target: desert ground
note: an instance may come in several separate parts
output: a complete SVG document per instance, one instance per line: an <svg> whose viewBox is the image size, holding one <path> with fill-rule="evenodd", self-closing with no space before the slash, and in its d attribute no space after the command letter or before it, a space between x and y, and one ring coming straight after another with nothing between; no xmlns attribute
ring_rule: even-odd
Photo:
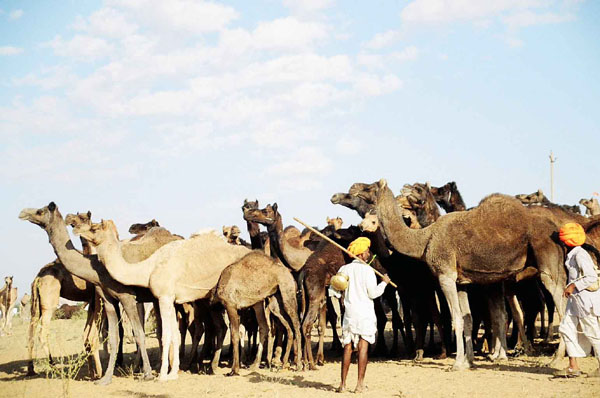
<svg viewBox="0 0 600 398"><path fill-rule="evenodd" d="M135 345L130 342L126 343L125 369L117 370L110 386L97 386L87 378L87 366L83 367L77 378L67 383L66 379L54 378L42 374L33 378L26 378L27 338L27 323L25 319L15 318L11 335L0 337L0 397L58 397L62 396L106 398L110 397L155 398L211 396L246 397L329 397L349 395L354 396L351 392L336 394L335 389L339 383L340 357L330 355L326 357L327 363L316 371L272 371L265 369L253 372L242 368L240 377L227 377L228 368L222 366L217 375L201 375L181 372L178 380L163 383L155 381L140 381L130 369L134 356ZM474 369L460 372L449 372L453 359L437 360L426 358L424 362L417 364L408 359L393 359L372 358L368 366L366 380L368 390L361 395L368 397L533 397L600 397L600 379L585 378L569 379L554 379L551 374L553 370L545 366L551 360L547 349L538 356L518 356L498 364L490 362L482 357L476 357ZM52 320L51 344L54 356L59 358L81 351L84 320ZM158 342L153 334L148 339L150 357L156 370L158 364ZM586 358L579 361L584 372L592 372L597 364L595 358ZM350 370L348 387L352 390L356 382L357 366L353 363ZM37 361L36 370L43 369L43 362ZM330 329L326 337L331 340Z"/></svg>

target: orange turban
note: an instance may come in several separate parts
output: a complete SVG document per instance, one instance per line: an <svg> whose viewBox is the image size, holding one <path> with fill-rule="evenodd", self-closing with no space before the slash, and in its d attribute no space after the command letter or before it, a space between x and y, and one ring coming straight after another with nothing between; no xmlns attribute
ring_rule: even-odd
<svg viewBox="0 0 600 398"><path fill-rule="evenodd" d="M568 246L572 247L577 246L581 246L585 242L586 238L585 232L583 228L580 224L576 223L567 223L560 228L559 235L560 240L564 242Z"/></svg>
<svg viewBox="0 0 600 398"><path fill-rule="evenodd" d="M365 237L360 237L351 242L348 247L348 251L354 255L358 255L363 253L367 250L369 249L371 243L369 239Z"/></svg>

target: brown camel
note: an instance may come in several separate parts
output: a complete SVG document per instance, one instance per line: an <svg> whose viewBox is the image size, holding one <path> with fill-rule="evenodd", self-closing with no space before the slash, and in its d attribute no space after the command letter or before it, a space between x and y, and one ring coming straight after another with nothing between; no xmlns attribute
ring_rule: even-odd
<svg viewBox="0 0 600 398"><path fill-rule="evenodd" d="M180 343L180 335L176 333L177 325L174 303L184 303L206 298L215 285L222 270L248 253L249 249L242 246L230 245L215 233L201 234L189 239L169 243L160 248L145 260L135 263L129 263L123 258L116 228L113 222L109 220L89 226L77 226L73 232L82 236L95 246L100 260L114 279L125 285L149 288L152 293L159 301L162 327L162 355L159 381L177 379L179 367L179 356L174 354L169 373L169 349L178 352ZM222 339L214 353L217 361L220 354ZM218 365L213 362L213 369Z"/></svg>
<svg viewBox="0 0 600 398"><path fill-rule="evenodd" d="M238 310L250 307L254 307L259 324L260 342L253 368L257 368L262 355L263 346L267 341L268 325L265 314L263 301L274 294L280 299L286 315L290 318L293 326L293 334L288 336L288 346L285 353L289 353L292 340L296 343L294 349L297 369L300 369L301 361L301 340L295 293L296 289L296 284L290 271L278 261L258 251L253 251L234 263L226 267L222 272L216 288L215 299L225 306L229 318L233 349L233 365L230 375L239 375L239 319Z"/></svg>
<svg viewBox="0 0 600 398"><path fill-rule="evenodd" d="M278 211L277 202L272 205L268 204L263 210L248 208L244 210L244 218L246 221L255 222L266 226L268 230L272 254L276 254L286 266L296 272L301 269L312 252L311 250L303 246L292 245L284 236L283 224L281 215Z"/></svg>
<svg viewBox="0 0 600 398"><path fill-rule="evenodd" d="M99 315L94 312L99 309L96 300L94 285L70 273L58 259L41 268L31 284L31 316L29 325L28 348L28 376L35 375L33 357L35 335L39 325L40 330L39 335L41 345L46 357L52 360L48 343L49 324L58 306L60 297L73 301L88 302L88 318L84 332L84 345L92 351L91 359L94 364L89 364L90 376L94 378L102 376L102 368L99 355L97 320Z"/></svg>
<svg viewBox="0 0 600 398"><path fill-rule="evenodd" d="M456 183L452 181L440 187L431 187L431 192L434 197L435 201L448 213L456 211L463 211L467 210L465 203L457 187Z"/></svg>
<svg viewBox="0 0 600 398"><path fill-rule="evenodd" d="M586 213L584 214L588 217L592 217L595 216L600 215L600 205L598 201L599 200L595 198L585 199L583 198L578 202L586 208Z"/></svg>
<svg viewBox="0 0 600 398"><path fill-rule="evenodd" d="M240 238L241 230L236 224L231 226L222 226L223 234L226 238L228 243L238 245L242 245L251 248L251 244Z"/></svg>
<svg viewBox="0 0 600 398"><path fill-rule="evenodd" d="M271 255L270 241L268 232L261 232L260 228L258 223L246 220L248 232L249 232L251 247L253 250L260 249L264 251L267 255ZM253 201L249 201L246 198L242 206L243 215L247 211L251 210L255 210L259 209L259 205L257 200Z"/></svg>
<svg viewBox="0 0 600 398"><path fill-rule="evenodd" d="M541 257L549 252L541 249L542 244L557 244L538 234L542 223L549 228L554 228L546 219L536 219L517 201L507 196L498 194L488 196L481 201L479 206L467 212L450 213L428 227L421 230L410 230L401 219L395 203L395 199L385 180L381 180L378 184L376 205L378 217L391 245L398 251L411 257L425 260L432 272L438 279L449 304L457 338L457 356L453 369L468 368L472 363L471 319L467 297L463 290L457 291L456 283L463 284L473 283L492 284L514 277L526 268L529 248L535 250L537 265L542 272L548 270L558 279L559 274L551 269L557 265ZM503 351L506 346L505 337L500 329L503 322L501 309L492 308L494 334L499 337ZM503 303L500 297L490 300L498 306ZM462 339L464 329L467 350L465 358L465 344ZM493 296L500 295L502 291L494 289Z"/></svg>
<svg viewBox="0 0 600 398"><path fill-rule="evenodd" d="M48 206L38 209L25 209L20 213L19 218L30 222L39 226L47 232L57 257L68 271L95 286L96 292L103 300L109 326L109 336L110 356L105 375L96 383L104 385L109 384L112 379L118 348L118 327L120 314L119 305L120 302L132 323L135 340L142 355L144 378L149 379L153 378L145 346L145 337L141 321L136 306L137 302L152 302L154 298L148 289L135 288L123 285L110 276L96 256L86 256L74 248L69 236L66 225L55 203L51 202Z"/></svg>

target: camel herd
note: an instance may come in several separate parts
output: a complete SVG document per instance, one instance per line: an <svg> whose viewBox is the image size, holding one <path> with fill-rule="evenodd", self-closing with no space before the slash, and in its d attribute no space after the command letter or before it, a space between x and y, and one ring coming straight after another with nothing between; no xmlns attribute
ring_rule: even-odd
<svg viewBox="0 0 600 398"><path fill-rule="evenodd" d="M32 284L28 374L34 374L34 348L36 329L45 356L52 361L48 338L49 323L60 298L89 303L84 338L89 357L90 375L100 384L110 384L116 363L122 363L121 310L131 322L144 380L154 378L146 349L144 326L145 304L152 303L157 319L161 359L159 380L177 379L179 369L199 368L213 374L220 362L228 320L231 337L232 364L231 375L239 374L241 364L278 366L313 369L324 363L324 334L329 321L333 335L332 349L342 348L336 329L339 304L326 294L330 278L350 260L342 250L307 230L285 227L276 202L260 209L258 201L244 201L242 210L251 242L244 242L238 226L223 227L222 236L214 231L199 232L186 239L161 227L157 221L130 226L131 239L121 240L113 221L92 222L91 211L62 216L55 202L38 209L24 209L18 217L44 229L58 258L40 269ZM456 349L455 370L471 367L481 322L485 327L490 360L507 358L507 313L512 317L520 346L530 348L538 314L542 316L542 334L552 338L552 321L545 328L545 312L552 319L555 307L561 318L566 304L561 296L567 279L563 264L566 252L555 232L566 222L579 222L586 230L588 247L600 259L600 209L596 198L579 202L588 208L586 216L580 215L578 206L559 206L548 201L542 192L514 197L498 194L487 196L475 208L467 209L454 181L438 188L418 183L406 186L395 196L385 180L369 184L355 183L347 193L335 193L330 201L356 211L362 219L361 225L342 228L341 218L328 219L322 233L343 246L362 235L370 238L375 259L372 265L398 285L397 291L389 285L381 299L374 300L379 333L374 349L376 354L400 355L399 338L403 339L405 352L419 362L424 357L427 326L432 344L435 326L442 343L437 357L444 357ZM3 315L2 330L10 329L10 315L17 302L17 292L8 276L0 293L0 309ZM108 363L103 369L99 354L102 318L107 320ZM387 322L387 311L391 311L393 337L391 351L387 347L383 332ZM319 333L318 350L314 358L310 334L316 321ZM81 239L83 250L77 250L69 238L68 225ZM187 332L191 335L192 349L186 359L185 343ZM555 361L565 355L562 341L555 355ZM203 358L211 357L205 368Z"/></svg>

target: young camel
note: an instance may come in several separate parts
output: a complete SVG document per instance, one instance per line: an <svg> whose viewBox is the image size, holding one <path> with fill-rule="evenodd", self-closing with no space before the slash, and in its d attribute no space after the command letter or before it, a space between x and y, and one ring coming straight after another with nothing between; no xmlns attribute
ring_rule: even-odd
<svg viewBox="0 0 600 398"><path fill-rule="evenodd" d="M13 308L17 301L18 294L18 290L12 286L13 282L13 276L7 277L5 279L5 285L0 291L0 311L2 314L2 318L0 318L0 333L8 332L11 326L12 312Z"/></svg>
<svg viewBox="0 0 600 398"><path fill-rule="evenodd" d="M186 303L206 298L217 282L221 272L226 266L238 260L251 250L242 246L230 245L220 237L213 233L202 234L186 240L174 241L160 248L144 261L133 263L126 262L122 255L116 227L111 220L88 226L77 226L73 232L88 240L96 249L100 260L114 279L125 285L149 288L152 293L159 301L162 327L162 354L159 381L178 379L179 359L178 355L173 355L171 371L168 371L170 348L175 353L179 351L180 337L177 331L177 323L174 303ZM221 336L214 354L217 361L221 351L222 339ZM213 358L213 369L218 365Z"/></svg>
<svg viewBox="0 0 600 398"><path fill-rule="evenodd" d="M282 305L293 326L293 334L288 335L288 344L284 361L286 361L292 341L296 342L294 349L297 370L301 367L301 342L299 322L295 295L296 289L296 284L290 271L278 261L258 251L254 251L224 269L218 281L214 299L221 303L225 306L230 322L233 350L233 365L230 375L239 375L239 326L240 322L238 310L250 307L254 308L259 324L260 341L255 361L252 366L253 370L257 368L260 362L264 345L267 339L268 328L268 322L264 312L264 300L276 293Z"/></svg>

